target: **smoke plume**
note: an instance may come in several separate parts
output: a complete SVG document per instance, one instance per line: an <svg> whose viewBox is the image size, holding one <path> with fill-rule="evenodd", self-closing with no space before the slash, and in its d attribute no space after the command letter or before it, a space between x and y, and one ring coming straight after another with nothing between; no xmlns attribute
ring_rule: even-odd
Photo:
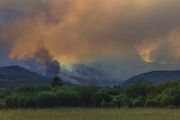
<svg viewBox="0 0 180 120"><path fill-rule="evenodd" d="M42 46L38 48L33 54L21 59L22 60L27 64L25 65L28 65L32 71L35 71L41 74L42 74L43 69L44 71L44 75L49 78L52 78L56 76L60 73L60 65L58 61L54 60L53 56L51 56L49 52L45 47Z"/></svg>
<svg viewBox="0 0 180 120"><path fill-rule="evenodd" d="M53 76L50 71L57 71L52 73L57 74L59 60L63 65L67 66L71 64L92 64L93 67L94 64L101 65L102 70L106 71L110 69L112 75L121 78L121 76L127 76L124 79L138 73L144 72L152 70L176 69L180 69L180 21L180 1L178 0L100 0L0 0L0 47L4 46L8 42L11 46L8 51L8 58L22 60L25 58L35 58L46 66L46 74L49 76ZM39 43L43 42L44 48L39 48Z"/></svg>

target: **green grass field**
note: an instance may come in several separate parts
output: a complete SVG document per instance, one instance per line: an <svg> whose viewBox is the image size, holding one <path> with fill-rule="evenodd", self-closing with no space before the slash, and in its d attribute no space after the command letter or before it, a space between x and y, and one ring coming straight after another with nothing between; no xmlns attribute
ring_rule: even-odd
<svg viewBox="0 0 180 120"><path fill-rule="evenodd" d="M66 109L60 108L62 109L46 109L38 110L28 109L8 110L0 110L0 120L180 120L180 110L164 109L125 109L127 108L121 109L83 109L73 108L75 109L65 108Z"/></svg>

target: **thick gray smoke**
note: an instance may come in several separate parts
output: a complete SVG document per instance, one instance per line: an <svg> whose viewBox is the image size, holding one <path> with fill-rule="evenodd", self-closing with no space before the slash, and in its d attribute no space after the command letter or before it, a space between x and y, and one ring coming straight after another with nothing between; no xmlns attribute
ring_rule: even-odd
<svg viewBox="0 0 180 120"><path fill-rule="evenodd" d="M25 63L29 66L31 70L41 74L44 74L46 77L51 78L55 77L56 76L60 73L60 65L58 61L54 60L53 56L51 56L48 50L43 46L41 46L34 54L29 57L29 56L25 58Z"/></svg>
<svg viewBox="0 0 180 120"><path fill-rule="evenodd" d="M114 85L120 83L119 79L114 78L111 74L107 72L109 70L107 69L106 71L100 68L98 68L95 66L88 64L77 64L73 65L73 66L71 71L69 71L65 69L62 70L62 73L67 76L73 79L75 79L79 82L86 85L92 85L105 86Z"/></svg>
<svg viewBox="0 0 180 120"><path fill-rule="evenodd" d="M33 71L35 69L39 71L45 70L43 74L51 77L57 74L60 69L57 61L54 60L52 56L61 61L61 64L69 66L69 64L81 64L85 63L96 71L101 71L106 72L108 76L122 80L126 79L136 74L153 70L165 70L180 69L180 21L180 0L0 0L0 61L4 66L6 54L12 59L18 58L22 60L24 56L29 62L27 62ZM3 43L7 41L12 45L6 53ZM83 74L80 69L86 69L86 67L79 66L77 73L77 67L73 68L77 74ZM38 48L38 44L42 39L45 46L39 49L34 53L35 49ZM96 76L96 72L95 73L87 71L89 77ZM88 63L87 61L93 61L92 63ZM32 56L28 54L32 52Z"/></svg>

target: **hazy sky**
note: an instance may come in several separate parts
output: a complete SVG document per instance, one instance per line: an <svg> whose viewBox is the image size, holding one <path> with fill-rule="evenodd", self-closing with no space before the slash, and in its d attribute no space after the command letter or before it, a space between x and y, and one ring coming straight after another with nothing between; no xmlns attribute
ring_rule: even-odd
<svg viewBox="0 0 180 120"><path fill-rule="evenodd" d="M116 77L120 77L125 79L132 75L153 70L180 69L180 0L0 0L0 59L1 65L6 63L7 58L23 60L33 56L39 47L43 45L55 59L65 65L80 63L85 63L107 71L112 75Z"/></svg>

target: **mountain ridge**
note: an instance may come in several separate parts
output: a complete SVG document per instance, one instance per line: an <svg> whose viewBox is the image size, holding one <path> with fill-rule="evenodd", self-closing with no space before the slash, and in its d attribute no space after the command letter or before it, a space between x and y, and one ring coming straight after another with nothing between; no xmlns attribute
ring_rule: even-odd
<svg viewBox="0 0 180 120"><path fill-rule="evenodd" d="M12 88L25 85L46 85L50 86L51 84L51 79L42 75L38 74L23 67L15 65L10 66L0 67L0 88ZM59 75L59 76L62 80L62 82L66 85L81 85L81 83L80 83L74 79L66 77L66 76Z"/></svg>
<svg viewBox="0 0 180 120"><path fill-rule="evenodd" d="M32 71L26 69L22 67L15 65L10 66L0 67L0 74L1 78L2 76L6 77L4 76L10 77L15 79L17 78L22 79L26 79L41 80L46 80L48 79L44 76L38 74Z"/></svg>
<svg viewBox="0 0 180 120"><path fill-rule="evenodd" d="M122 83L121 82L121 86L125 86L135 81L145 81L152 82L158 84L169 81L176 81L180 80L180 70L156 70L157 71L152 71L136 75L127 80Z"/></svg>

